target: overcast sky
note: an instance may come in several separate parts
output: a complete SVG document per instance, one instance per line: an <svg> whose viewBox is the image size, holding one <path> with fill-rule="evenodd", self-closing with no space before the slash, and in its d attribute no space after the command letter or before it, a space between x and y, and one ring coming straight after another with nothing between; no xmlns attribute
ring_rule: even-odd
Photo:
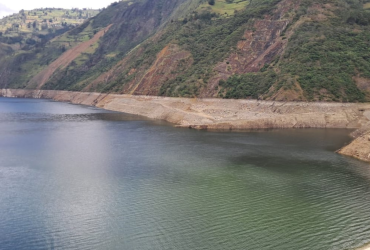
<svg viewBox="0 0 370 250"><path fill-rule="evenodd" d="M51 0L0 0L0 18L7 15L17 12L22 9L27 10L38 8L54 7L57 8L92 8L97 9L102 8L107 6L111 3L115 1L115 0L69 0L49 1Z"/></svg>

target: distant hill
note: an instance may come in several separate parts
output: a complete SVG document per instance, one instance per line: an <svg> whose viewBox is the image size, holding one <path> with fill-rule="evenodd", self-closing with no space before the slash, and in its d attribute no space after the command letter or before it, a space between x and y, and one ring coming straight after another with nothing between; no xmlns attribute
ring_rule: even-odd
<svg viewBox="0 0 370 250"><path fill-rule="evenodd" d="M0 88L54 89L169 96L235 98L250 98L274 100L362 102L370 100L370 0L162 0L126 0L114 3L99 13L88 10L71 11L43 9L34 13L25 11L6 19L6 24L0 27L3 31L0 46ZM21 35L21 41L16 39Z"/></svg>
<svg viewBox="0 0 370 250"><path fill-rule="evenodd" d="M18 45L24 48L29 47L36 44L46 37L54 37L80 25L86 20L94 16L100 12L98 10L82 9L41 8L43 9L25 10L21 10L19 13L10 15L0 19L0 42L10 45Z"/></svg>

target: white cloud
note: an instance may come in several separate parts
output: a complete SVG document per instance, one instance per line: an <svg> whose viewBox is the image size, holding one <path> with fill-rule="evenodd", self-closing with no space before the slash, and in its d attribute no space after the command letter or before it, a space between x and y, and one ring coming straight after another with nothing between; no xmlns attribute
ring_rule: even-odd
<svg viewBox="0 0 370 250"><path fill-rule="evenodd" d="M5 16L10 15L18 11L13 10L6 6L1 3L0 4L0 18L4 17Z"/></svg>
<svg viewBox="0 0 370 250"><path fill-rule="evenodd" d="M50 7L59 8L64 8L68 9L73 8L90 8L97 9L105 7L116 0L102 0L98 1L84 0L62 0L58 1L42 0L14 0L8 1L0 0L0 18L4 15L8 15L18 11L22 9L27 10L31 10L37 8L46 8Z"/></svg>

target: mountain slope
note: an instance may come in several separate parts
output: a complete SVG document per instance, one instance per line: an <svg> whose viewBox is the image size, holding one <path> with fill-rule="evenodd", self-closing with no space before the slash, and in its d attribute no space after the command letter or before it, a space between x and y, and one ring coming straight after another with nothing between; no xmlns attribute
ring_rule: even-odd
<svg viewBox="0 0 370 250"><path fill-rule="evenodd" d="M293 100L359 102L370 100L370 12L367 8L369 2L358 0L326 0L322 1L308 0L215 0L214 6L203 0L138 0L116 2L78 27L27 51L12 52L13 48L0 43L0 66L0 88L33 88L86 91L190 97L253 98L272 100Z"/></svg>

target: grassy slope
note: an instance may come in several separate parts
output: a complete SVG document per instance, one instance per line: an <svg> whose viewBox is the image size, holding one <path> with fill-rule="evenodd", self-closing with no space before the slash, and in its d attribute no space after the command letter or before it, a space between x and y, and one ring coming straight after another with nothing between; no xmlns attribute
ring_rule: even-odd
<svg viewBox="0 0 370 250"><path fill-rule="evenodd" d="M48 28L55 28L55 26L59 27L63 23L78 25L82 23L87 19L92 17L99 13L99 10L85 9L78 10L76 9L66 9L47 8L43 9L38 9L21 11L20 13L14 14L0 19L0 32L5 33L8 28L8 36L17 35L20 33L34 33L37 29L43 33L47 32L42 30L42 24L46 24ZM28 25L28 23L33 24L36 20L36 26ZM14 25L18 25L19 27L15 29Z"/></svg>
<svg viewBox="0 0 370 250"><path fill-rule="evenodd" d="M208 2L205 2L200 5L197 9L199 11L209 11L214 12L218 14L228 16L232 16L235 12L236 11L244 10L246 6L250 3L250 0L229 0L229 2L226 0L219 0L214 2L216 3L213 5L208 4Z"/></svg>
<svg viewBox="0 0 370 250"><path fill-rule="evenodd" d="M238 1L229 3L225 0L216 0L215 5L211 6L204 0L192 0L179 5L169 14L165 14L171 22L158 21L158 26L163 28L154 37L142 42L150 34L140 30L152 21L143 22L144 17L139 15L131 16L128 23L124 16L124 8L132 7L133 2L124 2L107 8L83 27L72 32L66 33L45 46L42 51L29 54L26 63L21 64L18 71L24 73L12 79L11 87L24 87L28 79L58 56L62 51L90 38L98 30L112 22L116 23L100 42L95 44L62 71L56 73L50 81L45 85L46 89L82 90L92 81L116 66L133 47L133 57L129 56L124 68L115 71L108 82L95 85L88 90L106 92L122 92L133 79L142 77L144 72L152 66L158 53L169 44L174 43L192 54L192 64L175 72L176 77L163 82L158 94L169 96L184 96L191 97L197 95L207 87L207 83L215 74L214 68L232 53L238 53L236 45L242 38L245 30L254 30L253 23L272 13L279 0ZM294 20L281 35L282 39L289 40L283 52L262 68L260 72L254 72L230 77L227 81L220 81L218 96L229 98L252 98L327 101L365 101L368 97L365 89L360 90L356 85L355 78L370 79L370 10L366 10L369 3L358 0L301 0L300 8L289 13ZM157 0L146 8L152 8L162 14L153 16L159 20L163 15L163 5L168 6L170 0ZM135 4L147 4L146 0L142 0ZM142 21L141 28L133 25ZM21 61L18 56L12 65ZM131 36L126 36L123 32L130 32ZM137 39L131 38L139 34ZM290 97L287 93L293 93Z"/></svg>
<svg viewBox="0 0 370 250"><path fill-rule="evenodd" d="M328 0L318 3L311 1L303 1L300 8L295 14L295 22L302 21L289 40L288 46L283 56L277 59L270 65L266 65L263 70L278 72L273 81L267 79L272 76L264 72L247 74L242 76L229 78L227 82L222 84L226 89L226 98L245 98L250 96L257 97L271 98L278 90L289 91L297 91L297 84L303 91L303 98L312 101L363 101L367 100L366 92L359 90L354 79L355 76L370 79L370 12L364 9L361 1ZM259 83L268 82L274 86L272 91L265 88L265 84L253 84L256 78L260 78Z"/></svg>
<svg viewBox="0 0 370 250"><path fill-rule="evenodd" d="M107 71L123 58L128 52L146 39L169 20L174 9L186 0L159 0L155 1L143 0L142 1L128 2L122 2L112 5L93 19L92 24L93 28L106 25L112 22L113 24L110 30L104 36L93 54L88 55L84 58L80 57L71 65L64 70L54 76L44 87L46 89L57 89L82 90L91 81ZM114 85L110 88L104 88L108 91L113 91Z"/></svg>
<svg viewBox="0 0 370 250"><path fill-rule="evenodd" d="M16 30L5 33L0 37L3 42L0 48L0 54L3 48L8 48L7 53L3 53L4 57L0 58L0 67L5 73L0 81L0 86L6 87L10 86L14 88L23 88L28 87L32 89L35 85L27 86L28 81L34 76L46 67L68 49L73 47L79 43L90 39L101 28L92 29L89 20L80 26L78 24L56 27L52 30L44 31L32 28L24 32L20 30ZM30 12L31 16L38 12L53 16L61 22L69 22L81 23L88 16L95 15L99 11L92 10L78 11L54 9L43 9ZM21 14L16 14L4 19L7 23L11 22L15 23L19 21ZM25 15L27 16L27 20L38 17L36 16L28 17L28 11L24 11ZM87 27L83 32L79 32L79 27ZM20 39L15 42L11 39L15 37ZM76 19L81 14L83 19ZM62 18L66 13L68 13L68 17ZM57 20L52 23L56 24Z"/></svg>
<svg viewBox="0 0 370 250"><path fill-rule="evenodd" d="M69 10L65 9L45 8L47 9L38 9L27 11L21 11L17 14L14 14L0 19L0 42L12 45L14 46L19 44L18 49L28 50L33 46L42 41L42 39L50 39L63 33L83 23L87 19L92 17L99 13L99 11L86 9L82 10L76 9Z"/></svg>
<svg viewBox="0 0 370 250"><path fill-rule="evenodd" d="M229 98L255 98L274 99L277 92L302 91L301 96L289 97L294 100L359 101L366 101L366 93L358 89L353 77L358 76L369 78L370 61L368 59L369 49L369 33L368 25L358 20L351 22L350 17L365 15L365 20L367 12L360 3L334 0L316 6L314 1L303 1L300 8L290 14L295 16L294 21L285 32L293 32L283 56L276 57L270 65L265 65L260 72L233 76L227 81L220 84L220 95ZM174 42L193 54L194 62L190 68L186 69L175 79L171 79L163 83L161 90L158 94L169 96L192 96L199 95L200 91L205 88L208 80L214 73L213 69L216 64L224 59L234 48L236 44L241 38L244 30L252 28L250 23L273 10L276 2L272 1L259 1L236 13L232 17L224 15L212 16L202 16L203 10L208 9L216 13L220 13L217 1L213 7L201 2L198 8L181 19L172 23L167 27L166 31L154 45L150 43L141 45L144 51L138 58L133 58L124 71L109 84L96 89L97 91L112 92L119 92L122 87L130 82L136 75L127 74L131 68L149 68L154 61L156 55L168 44ZM295 22L302 23L293 30ZM235 7L232 2L230 9Z"/></svg>
<svg viewBox="0 0 370 250"><path fill-rule="evenodd" d="M191 97L199 94L199 91L206 86L207 81L213 73L213 68L216 63L224 59L240 39L244 31L248 25L248 21L256 17L260 17L265 13L272 9L277 1L269 0L261 0L251 5L248 9L234 13L233 17L221 16L216 13L204 12L202 9L202 1L198 1L198 6L194 5L192 8L188 8L186 14L178 15L176 20L173 16L173 20L159 36L155 38L155 41L149 40L143 43L139 48L142 52L130 59L123 70L115 72L116 76L107 84L98 86L94 91L113 92L121 92L124 87L135 78L143 77L140 74L141 69L149 69L156 59L156 55L170 43L176 43L181 46L184 50L191 52L193 60L193 64L187 69L180 68L175 73L180 75L174 79L170 79L164 82L158 94L169 96L186 96ZM129 74L130 70L135 70L135 74Z"/></svg>
<svg viewBox="0 0 370 250"><path fill-rule="evenodd" d="M5 72L0 80L0 86L11 86L17 88L21 88L26 87L27 83L31 78L59 56L66 50L81 41L87 40L92 35L93 31L84 34L85 36L72 37L67 35L62 36L61 39L55 38L74 28L82 23L88 18L95 16L100 11L96 10L81 10L75 9L71 10L61 9L47 8L45 9L37 9L29 11L20 11L20 13L11 15L0 20L0 53L2 56L0 59L0 68Z"/></svg>

